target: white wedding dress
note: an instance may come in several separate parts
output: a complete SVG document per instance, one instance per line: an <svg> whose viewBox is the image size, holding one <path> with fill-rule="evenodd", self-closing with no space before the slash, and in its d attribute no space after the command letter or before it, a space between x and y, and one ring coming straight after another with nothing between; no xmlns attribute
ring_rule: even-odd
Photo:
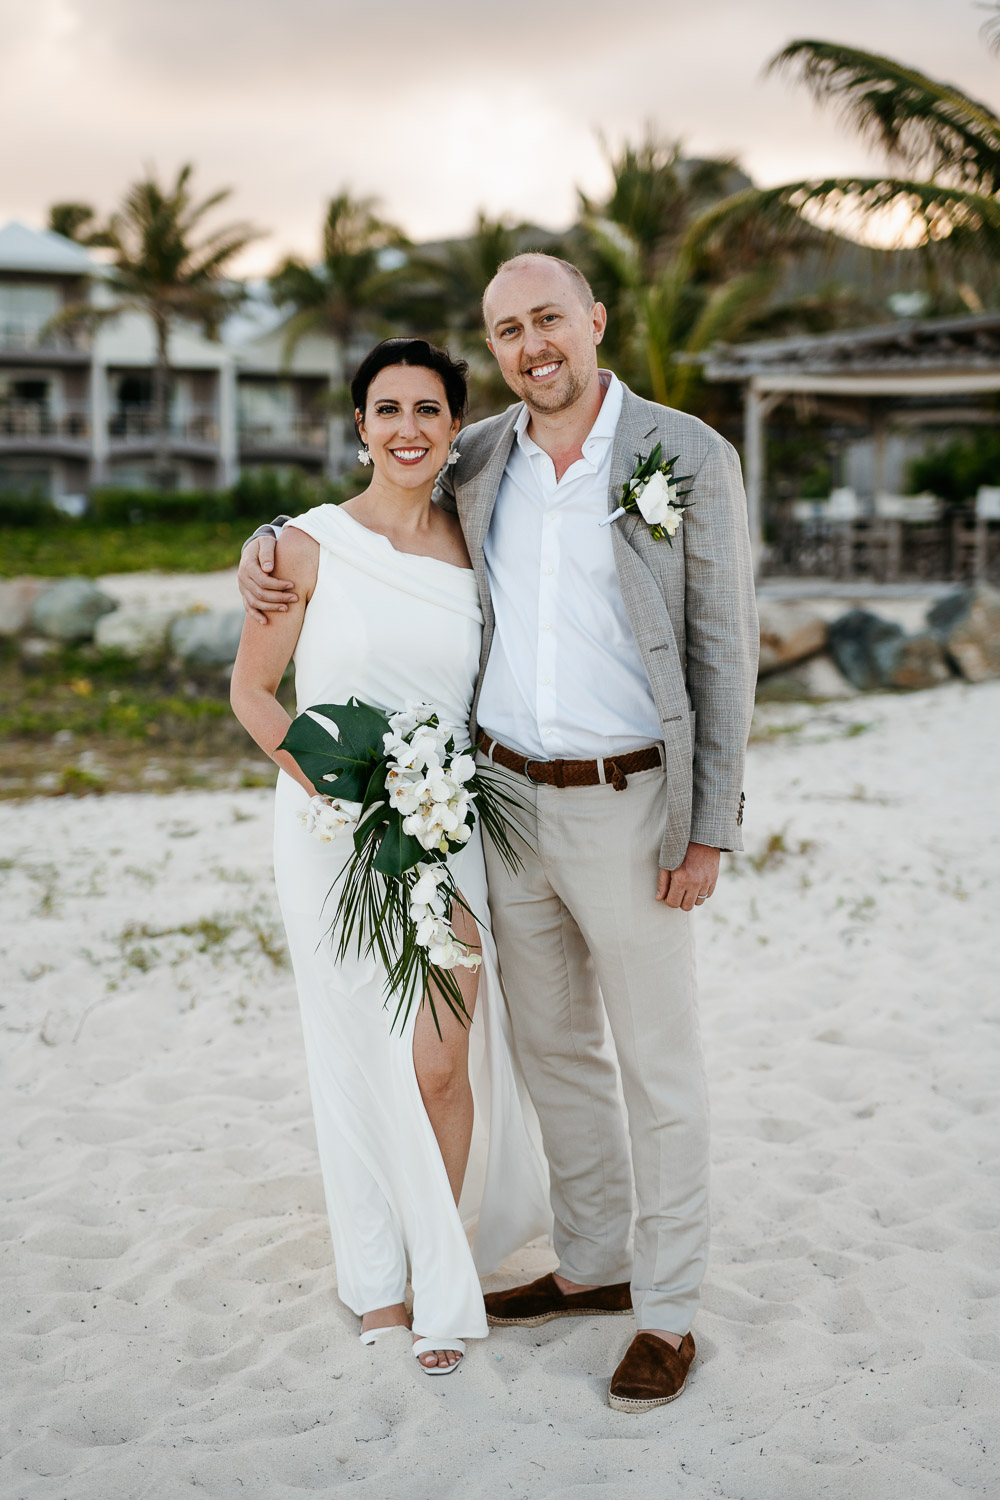
<svg viewBox="0 0 1000 1500"><path fill-rule="evenodd" d="M476 1118L469 1170L458 1210L417 1083L411 1048L418 1005L413 1004L405 1029L391 1029L396 1004L385 1005L385 970L377 958L352 951L338 964L330 929L335 903L326 896L352 849L351 826L326 845L308 835L298 818L309 797L293 778L279 772L275 808L275 878L298 989L316 1130L341 1298L356 1314L403 1301L408 1274L413 1287L413 1327L427 1336L484 1337L488 1332L479 1280L515 1249L551 1228L547 1178L534 1119L511 1049L509 1025L488 918L486 877L479 829L452 862L456 882L480 925L483 959L470 1043L470 1070ZM437 559L403 553L334 505L323 505L291 522L320 545L318 576L294 655L298 713L314 705L344 703L352 695L385 711L427 701L448 724L466 726L478 667L482 618L474 574Z"/></svg>

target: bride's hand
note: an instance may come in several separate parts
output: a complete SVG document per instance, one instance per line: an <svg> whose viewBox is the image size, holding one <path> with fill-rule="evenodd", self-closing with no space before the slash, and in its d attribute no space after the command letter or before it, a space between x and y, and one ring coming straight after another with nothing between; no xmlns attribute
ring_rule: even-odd
<svg viewBox="0 0 1000 1500"><path fill-rule="evenodd" d="M289 605L297 601L298 596L291 581L272 578L276 545L274 536L265 534L251 539L243 550L238 572L238 583L245 608L250 617L262 624L268 624L268 612L286 612Z"/></svg>

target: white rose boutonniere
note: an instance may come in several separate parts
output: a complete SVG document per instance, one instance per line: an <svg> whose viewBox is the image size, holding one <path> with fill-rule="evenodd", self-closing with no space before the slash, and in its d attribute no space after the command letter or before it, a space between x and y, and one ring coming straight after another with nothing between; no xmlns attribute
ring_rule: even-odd
<svg viewBox="0 0 1000 1500"><path fill-rule="evenodd" d="M663 460L661 443L657 443L646 459L638 455L636 469L623 486L621 504L612 514L601 520L600 525L608 525L627 514L641 514L655 540L667 540L671 547L684 513L694 502L685 501L690 491L679 488L694 476L675 476L674 471L679 455L669 460Z"/></svg>

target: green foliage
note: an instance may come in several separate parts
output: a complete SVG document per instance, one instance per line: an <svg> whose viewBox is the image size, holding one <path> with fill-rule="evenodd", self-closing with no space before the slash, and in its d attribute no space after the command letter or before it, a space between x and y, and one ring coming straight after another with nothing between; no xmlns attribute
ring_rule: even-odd
<svg viewBox="0 0 1000 1500"><path fill-rule="evenodd" d="M162 490L151 488L124 488L107 486L95 489L90 493L88 521L92 524L114 526L139 525L149 522L218 522L232 519L234 512L231 493L227 491L189 490Z"/></svg>
<svg viewBox="0 0 1000 1500"><path fill-rule="evenodd" d="M332 337L346 354L363 328L381 315L390 314L399 282L399 267L383 267L383 252L409 244L401 229L377 216L374 198L355 199L344 190L329 203L323 227L323 255L318 269L295 257L286 258L269 283L276 304L289 307L295 312L286 329L285 357L289 359L297 344L309 333L320 332Z"/></svg>
<svg viewBox="0 0 1000 1500"><path fill-rule="evenodd" d="M957 437L943 446L930 448L919 458L910 463L907 474L907 489L909 493L930 492L956 506L972 501L981 485L1000 485L1000 431L982 428L969 437Z"/></svg>
<svg viewBox="0 0 1000 1500"><path fill-rule="evenodd" d="M95 212L90 204L75 202L53 204L49 210L48 223L49 230L83 245L93 247L107 247L110 243L107 231L97 226Z"/></svg>
<svg viewBox="0 0 1000 1500"><path fill-rule="evenodd" d="M209 572L235 567L238 561L241 545L251 529L245 520L222 522L191 521L183 523L152 522L124 527L93 526L60 518L53 523L40 526L0 526L0 577L31 575L46 577L91 576L142 571ZM259 517L269 521L270 514Z"/></svg>
<svg viewBox="0 0 1000 1500"><path fill-rule="evenodd" d="M887 153L911 172L924 170L929 177L990 196L1000 188L1000 120L989 106L896 60L839 43L800 39L789 44L771 61L770 68L795 73L819 102L832 102L868 144Z"/></svg>
<svg viewBox="0 0 1000 1500"><path fill-rule="evenodd" d="M79 519L66 517L39 495L0 492L0 576L38 575L51 577L77 575L94 577L117 572L160 571L205 572L235 566L247 535L257 525L279 514L296 515L323 503L339 504L364 488L368 480L354 471L337 482L297 470L253 469L245 471L230 490L161 490L105 486L91 492L89 513Z"/></svg>
<svg viewBox="0 0 1000 1500"><path fill-rule="evenodd" d="M0 527L51 527L59 524L67 519L57 511L47 496L41 490L0 490Z"/></svg>

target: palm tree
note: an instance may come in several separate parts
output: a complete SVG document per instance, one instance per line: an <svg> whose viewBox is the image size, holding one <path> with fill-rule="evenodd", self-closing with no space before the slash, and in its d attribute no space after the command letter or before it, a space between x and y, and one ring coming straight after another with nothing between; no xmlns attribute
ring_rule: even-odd
<svg viewBox="0 0 1000 1500"><path fill-rule="evenodd" d="M597 295L613 310L605 342L609 358L637 390L666 405L690 406L697 398L698 365L695 356L715 341L741 338L769 313L787 254L815 242L818 231L801 221L776 244L774 237L718 257L710 244L700 244L693 253L686 245L690 228L717 204L729 202L741 191L750 190L750 180L731 159L685 160L678 143L661 142L650 135L637 147L627 145L609 160L614 184L607 202L598 206L581 193L583 255Z"/></svg>
<svg viewBox="0 0 1000 1500"><path fill-rule="evenodd" d="M346 188L329 202L323 226L321 263L314 267L297 257L287 257L270 279L271 293L277 305L293 309L286 327L284 357L288 363L301 340L312 332L330 336L338 351L343 383L332 395L335 406L346 403L346 375L356 354L360 334L367 329L380 328L399 311L400 278L405 259L402 252L409 243L402 230L376 213L377 199L353 197ZM334 469L340 469L342 454L332 454Z"/></svg>
<svg viewBox="0 0 1000 1500"><path fill-rule="evenodd" d="M482 294L501 263L529 248L557 249L557 236L503 216L492 218L479 209L471 234L421 248L409 256L404 278L408 286L407 306L400 310L407 325L465 357L469 364L469 403L472 418L488 414L511 399L496 363L486 352L482 316Z"/></svg>
<svg viewBox="0 0 1000 1500"><path fill-rule="evenodd" d="M90 204L71 202L53 204L49 209L48 230L86 246L108 247L107 233L97 225L95 210Z"/></svg>
<svg viewBox="0 0 1000 1500"><path fill-rule="evenodd" d="M199 322L208 336L215 337L224 315L243 299L242 288L226 279L231 262L258 234L243 222L213 230L196 243L194 236L205 216L231 194L225 188L196 203L190 192L191 163L180 168L173 186L165 190L152 172L129 188L118 211L112 214L99 240L112 250L112 265L102 284L113 300L109 305L78 304L63 311L57 322L85 322L94 327L134 310L148 315L154 327L156 351L153 374L152 407L155 440L154 469L157 483L166 486L171 482L169 412L171 374L169 356L170 335L179 321Z"/></svg>
<svg viewBox="0 0 1000 1500"><path fill-rule="evenodd" d="M469 235L427 248L410 257L408 268L417 292L422 280L426 288L423 307L415 303L414 317L447 337L455 333L482 341L482 298L486 287L501 263L513 257L536 240L553 238L534 231L525 223L515 224L507 217L491 218L479 209L473 230Z"/></svg>
<svg viewBox="0 0 1000 1500"><path fill-rule="evenodd" d="M932 276L943 269L955 282L970 274L978 280L983 297L971 287L962 288L964 299L973 305L996 293L1000 246L1000 119L988 105L895 60L836 43L800 39L791 43L773 58L768 68L791 73L805 83L819 102L834 104L862 137L881 148L906 175L855 176L794 182L765 190L748 190L712 208L691 228L687 249L692 254L712 243L721 248L766 234L782 237L825 210L846 211L864 224L876 216L903 212L909 236L917 240Z"/></svg>

